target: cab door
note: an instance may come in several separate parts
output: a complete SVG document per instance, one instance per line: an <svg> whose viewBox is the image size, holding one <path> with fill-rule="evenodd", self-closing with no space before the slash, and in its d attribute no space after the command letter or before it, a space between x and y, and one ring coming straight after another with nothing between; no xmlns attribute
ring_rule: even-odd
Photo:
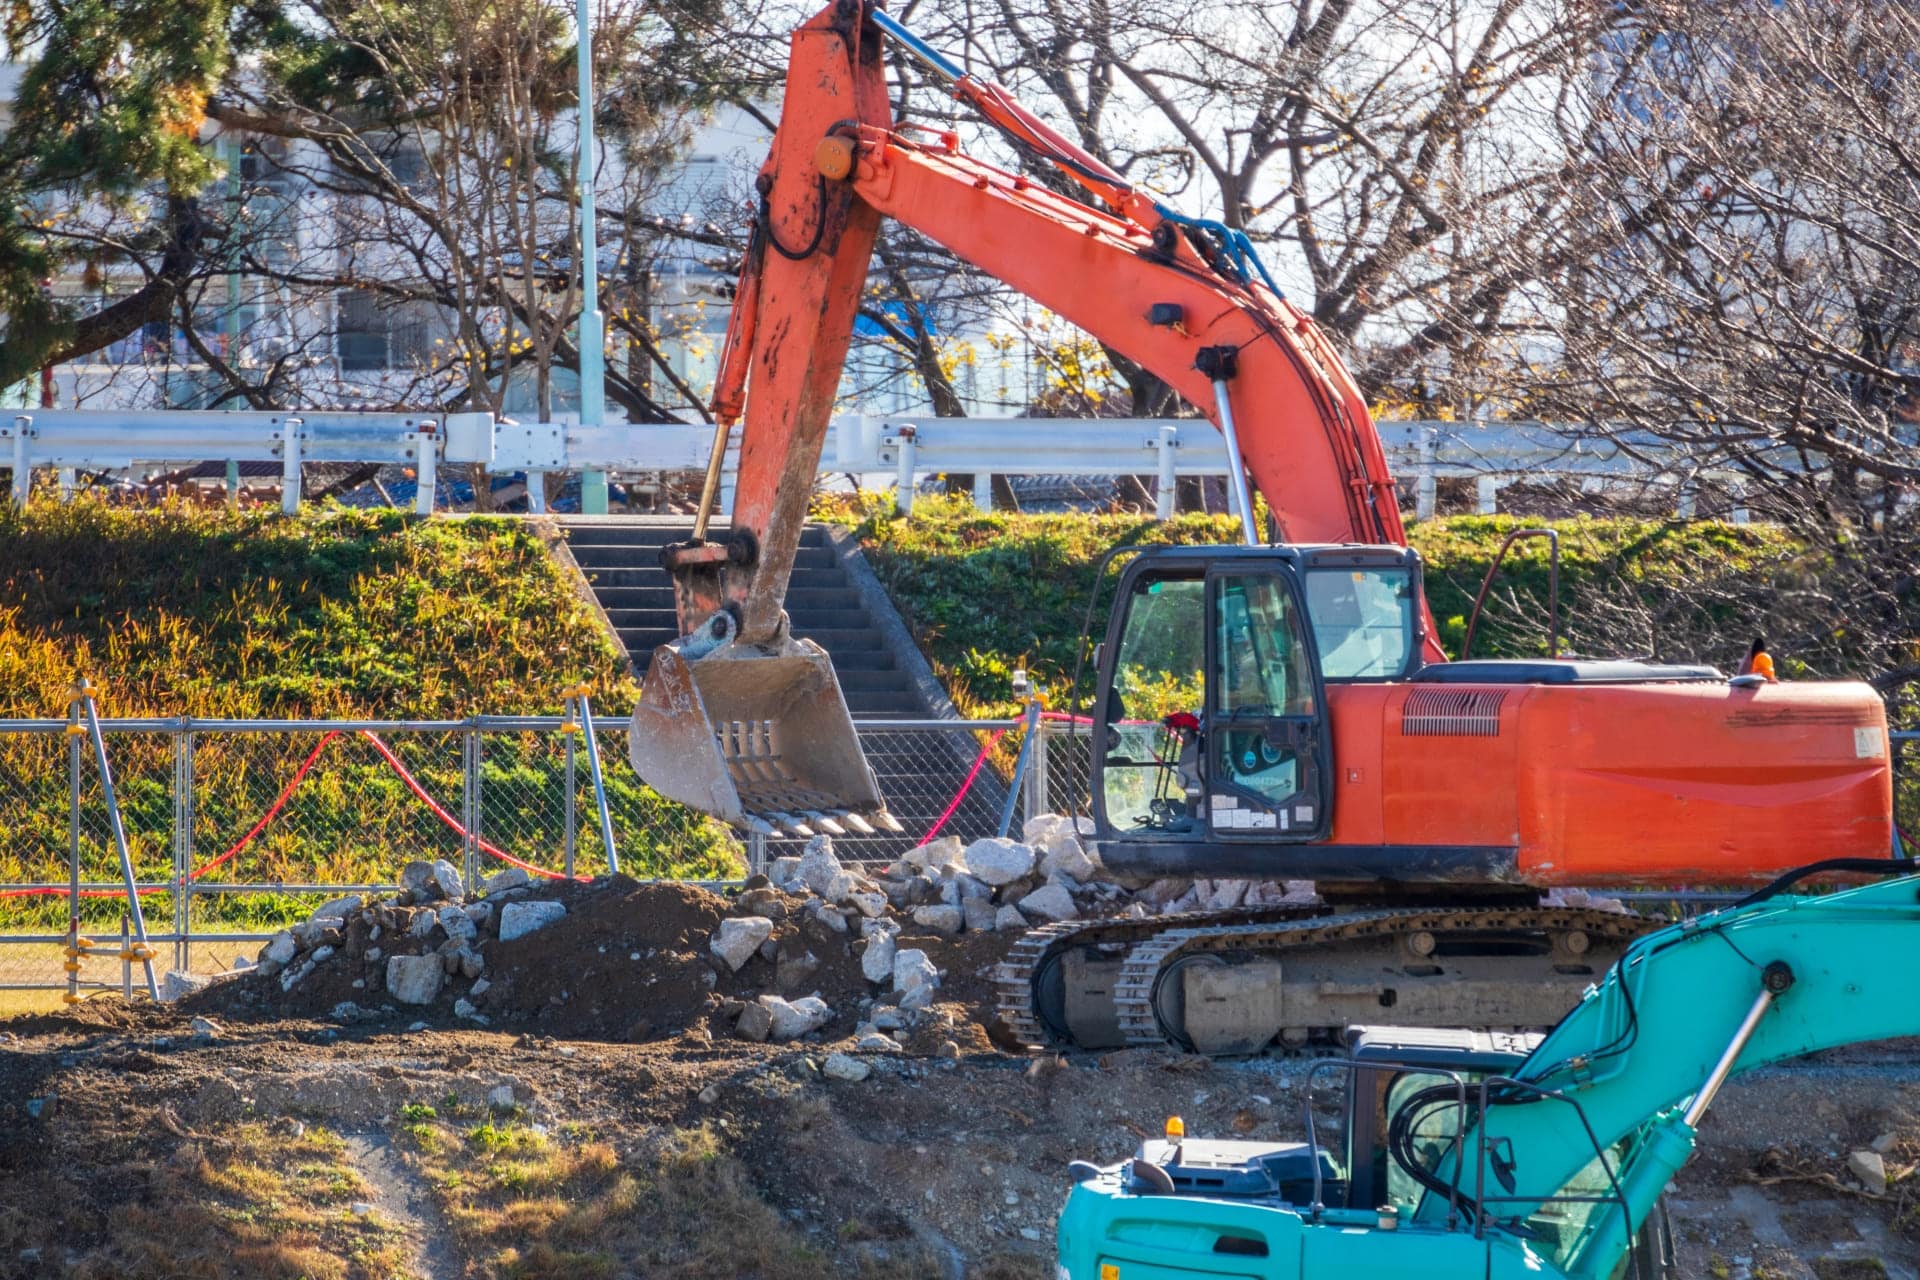
<svg viewBox="0 0 1920 1280"><path fill-rule="evenodd" d="M1303 842L1324 838L1331 825L1331 749L1324 684L1296 573L1287 564L1213 565L1206 574L1206 711L1203 728L1207 807L1203 817L1211 839L1256 842Z"/></svg>

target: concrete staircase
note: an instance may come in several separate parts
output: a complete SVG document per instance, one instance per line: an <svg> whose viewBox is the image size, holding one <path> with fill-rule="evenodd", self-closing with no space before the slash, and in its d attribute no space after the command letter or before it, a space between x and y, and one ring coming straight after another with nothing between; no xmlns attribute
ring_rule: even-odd
<svg viewBox="0 0 1920 1280"><path fill-rule="evenodd" d="M932 680L917 652L902 653L912 642L868 572L866 591L853 579L823 527L809 525L803 533L785 602L794 633L819 643L829 654L855 721L951 718L951 707L928 696ZM660 547L691 535L690 519L602 517L562 521L569 550L638 671L644 672L655 647L679 636L669 577L658 561ZM906 827L908 836L837 839L841 855L859 859L891 858L912 845L940 814L964 778L977 747L971 735L957 732L867 729L862 740L890 810ZM1006 790L991 770L983 770L971 792L942 832L969 839L993 832ZM709 537L723 537L725 530L709 530Z"/></svg>

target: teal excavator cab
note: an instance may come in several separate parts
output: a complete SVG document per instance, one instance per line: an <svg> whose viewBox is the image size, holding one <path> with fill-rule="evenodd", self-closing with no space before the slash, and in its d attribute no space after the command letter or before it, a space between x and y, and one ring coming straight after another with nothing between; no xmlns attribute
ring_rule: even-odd
<svg viewBox="0 0 1920 1280"><path fill-rule="evenodd" d="M1803 867L1733 906L1640 937L1549 1034L1529 1035L1409 1028L1355 1028L1346 1058L1312 1065L1304 1095L1327 1073L1343 1073L1348 1083L1336 1125L1319 1125L1309 1102L1304 1143L1189 1140L1180 1124L1111 1167L1076 1161L1057 1231L1058 1280L1361 1280L1415 1275L1447 1280L1662 1280L1672 1262L1662 1197L1694 1149L1698 1124L1722 1085L1734 1074L1818 1050L1920 1033L1907 965L1887 961L1920 949L1920 862L1848 858ZM1835 874L1895 878L1819 895L1784 891L1802 880Z"/></svg>

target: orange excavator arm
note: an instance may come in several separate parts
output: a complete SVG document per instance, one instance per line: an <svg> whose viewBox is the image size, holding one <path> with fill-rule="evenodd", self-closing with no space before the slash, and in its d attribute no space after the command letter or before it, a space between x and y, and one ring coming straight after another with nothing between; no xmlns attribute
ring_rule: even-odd
<svg viewBox="0 0 1920 1280"><path fill-rule="evenodd" d="M1169 210L1025 110L1000 86L967 77L866 0L836 0L793 34L782 118L757 184L761 199L723 347L715 394L716 439L692 539L662 552L674 580L682 638L654 651L629 735L638 774L661 793L735 823L798 834L893 825L858 742L830 660L816 644L791 636L783 606L881 216L895 218L1050 309L1164 380L1222 429L1246 541L1256 543L1248 481L1265 496L1283 542L1405 545L1392 477L1360 391L1324 336L1267 278L1243 233ZM1084 191L1086 201L961 154L955 134L895 123L887 95L882 40L900 40L1026 153L1042 158ZM729 532L723 541L705 537L730 432L737 422L741 452ZM1424 600L1426 659L1444 660Z"/></svg>
<svg viewBox="0 0 1920 1280"><path fill-rule="evenodd" d="M1316 324L1268 283L1242 236L1222 226L1177 215L1035 117L998 85L969 78L874 7L840 0L794 34L780 127L758 181L763 198L723 352L713 409L723 424L742 419L731 570L683 575L681 625L688 631L730 600L740 609L739 636L749 641L777 635L781 605L881 215L896 218L1159 376L1227 433L1254 487L1267 498L1281 542L1406 543L1387 460L1357 384ZM880 45L888 37L901 40L1022 149L1054 165L1093 199L1085 203L959 152L956 135L893 124ZM685 567L724 561L724 548L682 551ZM1428 660L1443 659L1428 619Z"/></svg>

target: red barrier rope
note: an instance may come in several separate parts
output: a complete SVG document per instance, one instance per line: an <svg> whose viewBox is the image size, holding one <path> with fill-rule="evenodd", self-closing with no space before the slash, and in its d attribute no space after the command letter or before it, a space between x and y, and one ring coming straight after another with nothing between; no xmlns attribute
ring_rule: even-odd
<svg viewBox="0 0 1920 1280"><path fill-rule="evenodd" d="M189 872L188 879L195 881L236 856L271 823L307 776L326 747L342 733L337 729L324 734L262 817L228 849ZM439 820L463 839L469 835L465 828L425 791L399 758L371 730L356 731L373 745L376 751L415 797L422 801ZM567 879L564 873L547 870L520 859L484 839L475 840L479 848L491 856L533 874L551 879ZM49 886L0 891L0 898L35 896L70 896L70 889ZM83 898L125 897L125 891L117 889L80 890ZM168 886L152 886L136 890L142 896L168 892ZM575 876L582 882L591 877Z"/></svg>
<svg viewBox="0 0 1920 1280"><path fill-rule="evenodd" d="M1009 730L1004 728L994 733L981 750L960 787L946 808L918 843L922 845L929 843L957 809L970 790L982 767L993 749Z"/></svg>

